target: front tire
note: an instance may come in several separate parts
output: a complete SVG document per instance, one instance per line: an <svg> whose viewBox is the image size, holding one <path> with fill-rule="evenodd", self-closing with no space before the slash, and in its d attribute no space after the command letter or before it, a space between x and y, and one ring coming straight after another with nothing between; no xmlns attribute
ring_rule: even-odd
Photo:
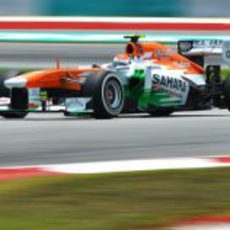
<svg viewBox="0 0 230 230"><path fill-rule="evenodd" d="M121 83L117 74L111 71L101 71L88 77L84 87L86 97L87 95L92 96L94 115L95 118L102 119L106 119L118 116L121 112L124 106L124 92L123 87Z"/></svg>
<svg viewBox="0 0 230 230"><path fill-rule="evenodd" d="M26 117L28 113L29 112L1 112L0 115L5 118L8 119L22 119Z"/></svg>
<svg viewBox="0 0 230 230"><path fill-rule="evenodd" d="M0 115L5 118L10 119L21 119L25 118L28 113L28 111L24 111L28 109L28 90L23 88L13 88L10 93L11 95L11 103L9 107L10 111L4 111L0 112Z"/></svg>

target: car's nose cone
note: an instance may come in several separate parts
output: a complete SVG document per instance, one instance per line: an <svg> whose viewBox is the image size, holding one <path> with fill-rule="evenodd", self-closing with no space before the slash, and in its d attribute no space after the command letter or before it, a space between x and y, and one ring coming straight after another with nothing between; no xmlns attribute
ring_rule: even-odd
<svg viewBox="0 0 230 230"><path fill-rule="evenodd" d="M23 77L16 77L9 79L4 82L5 86L8 88L21 88L25 87L27 83L27 79Z"/></svg>

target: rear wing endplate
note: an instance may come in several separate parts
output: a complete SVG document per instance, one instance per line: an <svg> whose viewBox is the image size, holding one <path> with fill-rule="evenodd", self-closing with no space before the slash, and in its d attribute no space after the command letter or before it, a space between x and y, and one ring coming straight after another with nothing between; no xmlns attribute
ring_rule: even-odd
<svg viewBox="0 0 230 230"><path fill-rule="evenodd" d="M223 58L226 64L227 63L229 66L230 64L230 41L225 41L222 46L223 52Z"/></svg>

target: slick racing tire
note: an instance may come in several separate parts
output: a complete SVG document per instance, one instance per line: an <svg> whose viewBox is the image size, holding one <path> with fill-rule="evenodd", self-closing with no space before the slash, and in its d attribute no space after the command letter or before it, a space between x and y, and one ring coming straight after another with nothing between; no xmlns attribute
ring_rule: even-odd
<svg viewBox="0 0 230 230"><path fill-rule="evenodd" d="M224 82L223 92L224 96L224 100L227 107L230 112L230 76L227 76L227 77Z"/></svg>
<svg viewBox="0 0 230 230"><path fill-rule="evenodd" d="M5 118L8 119L21 119L25 118L28 113L29 112L1 112L0 115Z"/></svg>
<svg viewBox="0 0 230 230"><path fill-rule="evenodd" d="M92 103L94 112L93 116L96 118L101 119L106 119L114 117L119 115L121 112L123 108L124 104L124 92L123 87L121 83L117 74L111 71L101 71L97 73L94 73L90 76L87 79L84 86L84 95L92 97Z"/></svg>
<svg viewBox="0 0 230 230"><path fill-rule="evenodd" d="M148 111L148 112L151 116L156 117L165 117L169 116L174 112L173 109L169 108L153 108Z"/></svg>

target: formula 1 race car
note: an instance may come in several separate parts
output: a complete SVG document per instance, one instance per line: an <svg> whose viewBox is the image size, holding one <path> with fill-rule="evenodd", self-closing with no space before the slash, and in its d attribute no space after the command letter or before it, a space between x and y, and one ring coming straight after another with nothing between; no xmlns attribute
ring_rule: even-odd
<svg viewBox="0 0 230 230"><path fill-rule="evenodd" d="M230 109L230 76L222 80L220 69L220 65L208 65L205 62L205 56L213 55L222 53L222 41L218 40L194 41L178 41L178 52L175 52L172 48L159 43L151 42L140 42L140 36L127 36L130 40L126 46L124 54L120 54L116 56L111 63L99 66L95 65L86 68L72 69L58 69L28 72L5 80L5 85L10 91L10 104L1 109L0 114L6 118L24 118L29 112L38 111L47 112L56 109L62 111L67 115L86 113L92 114L96 118L111 118L117 116L121 113L142 112L146 112L154 116L167 116L175 111L186 110L205 110L213 107Z"/></svg>

